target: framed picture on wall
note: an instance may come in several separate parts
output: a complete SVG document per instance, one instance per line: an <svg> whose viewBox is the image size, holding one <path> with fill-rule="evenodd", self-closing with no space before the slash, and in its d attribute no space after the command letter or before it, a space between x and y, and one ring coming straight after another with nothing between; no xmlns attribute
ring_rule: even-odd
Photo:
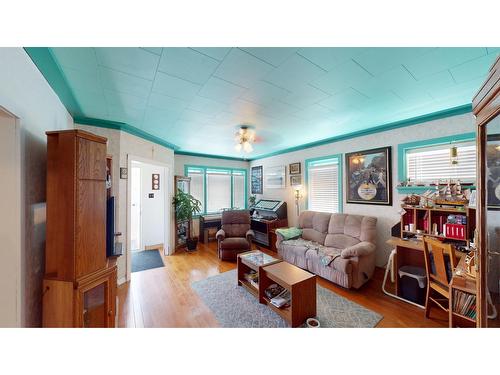
<svg viewBox="0 0 500 375"><path fill-rule="evenodd" d="M346 183L346 202L349 203L386 205L392 205L392 190L391 167L391 147L373 149L345 154L346 174L345 185Z"/></svg>
<svg viewBox="0 0 500 375"><path fill-rule="evenodd" d="M273 167L267 167L265 173L265 187L269 189L277 189L286 187L286 181L285 177L286 173L285 166L275 166Z"/></svg>
<svg viewBox="0 0 500 375"><path fill-rule="evenodd" d="M263 167L261 166L251 167L251 193L254 194L263 194Z"/></svg>
<svg viewBox="0 0 500 375"><path fill-rule="evenodd" d="M301 163L299 162L295 163L293 163L289 164L289 174L292 175L297 174L301 174Z"/></svg>
<svg viewBox="0 0 500 375"><path fill-rule="evenodd" d="M302 180L301 175L291 175L290 178L290 184L293 188L293 186L297 186L302 184Z"/></svg>

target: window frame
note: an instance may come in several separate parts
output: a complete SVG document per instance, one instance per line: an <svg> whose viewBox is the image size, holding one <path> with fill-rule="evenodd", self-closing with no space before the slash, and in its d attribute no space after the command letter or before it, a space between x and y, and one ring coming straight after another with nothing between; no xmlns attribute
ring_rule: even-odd
<svg viewBox="0 0 500 375"><path fill-rule="evenodd" d="M336 160L338 167L338 187L337 191L338 197L338 213L343 213L343 154L339 153L340 154L333 154L333 155L310 158L305 160L305 174L304 178L306 190L306 194L305 205L307 210L309 210L309 205L310 201L309 196L309 169L320 161Z"/></svg>
<svg viewBox="0 0 500 375"><path fill-rule="evenodd" d="M449 144L449 145L462 143L471 141L475 142L476 136L476 132L472 132L468 133L458 134L448 136L417 141L399 144L398 147L398 183L400 183L407 180L407 152L412 151L416 149L437 146ZM398 186L397 188L398 192L406 192L404 193L414 192L422 190L428 190L430 186L416 186L404 187Z"/></svg>
<svg viewBox="0 0 500 375"><path fill-rule="evenodd" d="M230 202L232 209L234 204L234 172L242 173L244 177L244 199L245 205L244 209L248 209L248 173L247 169L241 168L218 167L197 165L185 164L184 167L184 176L189 178L188 173L190 168L199 170L203 176L203 211L193 217L197 218L201 215L214 214L221 213L219 212L207 212L208 200L207 177L207 171L218 171L230 174L231 178L230 186L231 194Z"/></svg>

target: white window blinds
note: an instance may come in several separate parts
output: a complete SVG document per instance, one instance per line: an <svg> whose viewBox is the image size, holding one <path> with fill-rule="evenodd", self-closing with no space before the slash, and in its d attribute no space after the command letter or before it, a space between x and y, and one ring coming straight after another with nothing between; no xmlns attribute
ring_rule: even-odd
<svg viewBox="0 0 500 375"><path fill-rule="evenodd" d="M238 209L245 209L245 177L244 173L238 172L233 172L233 208Z"/></svg>
<svg viewBox="0 0 500 375"><path fill-rule="evenodd" d="M308 210L333 213L339 212L340 204L340 187L341 181L339 181L339 159L326 159L309 163L308 164Z"/></svg>
<svg viewBox="0 0 500 375"><path fill-rule="evenodd" d="M191 178L190 187L190 194L195 198L199 200L202 204L202 212L204 212L204 208L203 204L204 200L204 178L203 171L194 169L195 170L189 170L187 176Z"/></svg>
<svg viewBox="0 0 500 375"><path fill-rule="evenodd" d="M231 175L228 171L207 170L207 212L211 213L214 212L220 212L222 209L231 207Z"/></svg>
<svg viewBox="0 0 500 375"><path fill-rule="evenodd" d="M456 144L458 155L458 164L452 165L450 159L450 144L431 147L426 147L406 151L406 166L407 178L414 182L431 183L439 180L456 179L465 182L475 182L476 178L476 145L472 142L466 142L468 143Z"/></svg>

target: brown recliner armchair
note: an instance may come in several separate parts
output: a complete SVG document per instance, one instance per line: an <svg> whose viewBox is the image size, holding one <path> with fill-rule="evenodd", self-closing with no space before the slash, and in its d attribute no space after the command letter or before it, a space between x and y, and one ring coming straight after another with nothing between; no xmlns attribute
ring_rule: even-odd
<svg viewBox="0 0 500 375"><path fill-rule="evenodd" d="M254 237L254 233L250 228L250 213L246 210L234 210L230 211L222 211L221 229L217 232L216 236L218 243L218 257L222 260L228 260L233 261L237 259L237 254L251 250L251 242Z"/></svg>

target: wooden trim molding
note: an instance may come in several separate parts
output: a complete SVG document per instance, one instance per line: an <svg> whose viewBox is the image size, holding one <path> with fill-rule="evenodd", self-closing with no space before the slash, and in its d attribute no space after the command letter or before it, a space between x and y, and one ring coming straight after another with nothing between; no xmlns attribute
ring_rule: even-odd
<svg viewBox="0 0 500 375"><path fill-rule="evenodd" d="M487 312L487 269L488 259L487 236L487 221L486 178L486 153L487 131L486 124L500 114L500 56L490 70L488 78L473 99L473 112L476 116L477 132L476 142L478 155L477 162L477 169L478 173L477 184L477 204L476 217L478 236L478 241L477 245L478 249L477 276L477 296L478 300L477 309L477 327L487 327L488 323Z"/></svg>

